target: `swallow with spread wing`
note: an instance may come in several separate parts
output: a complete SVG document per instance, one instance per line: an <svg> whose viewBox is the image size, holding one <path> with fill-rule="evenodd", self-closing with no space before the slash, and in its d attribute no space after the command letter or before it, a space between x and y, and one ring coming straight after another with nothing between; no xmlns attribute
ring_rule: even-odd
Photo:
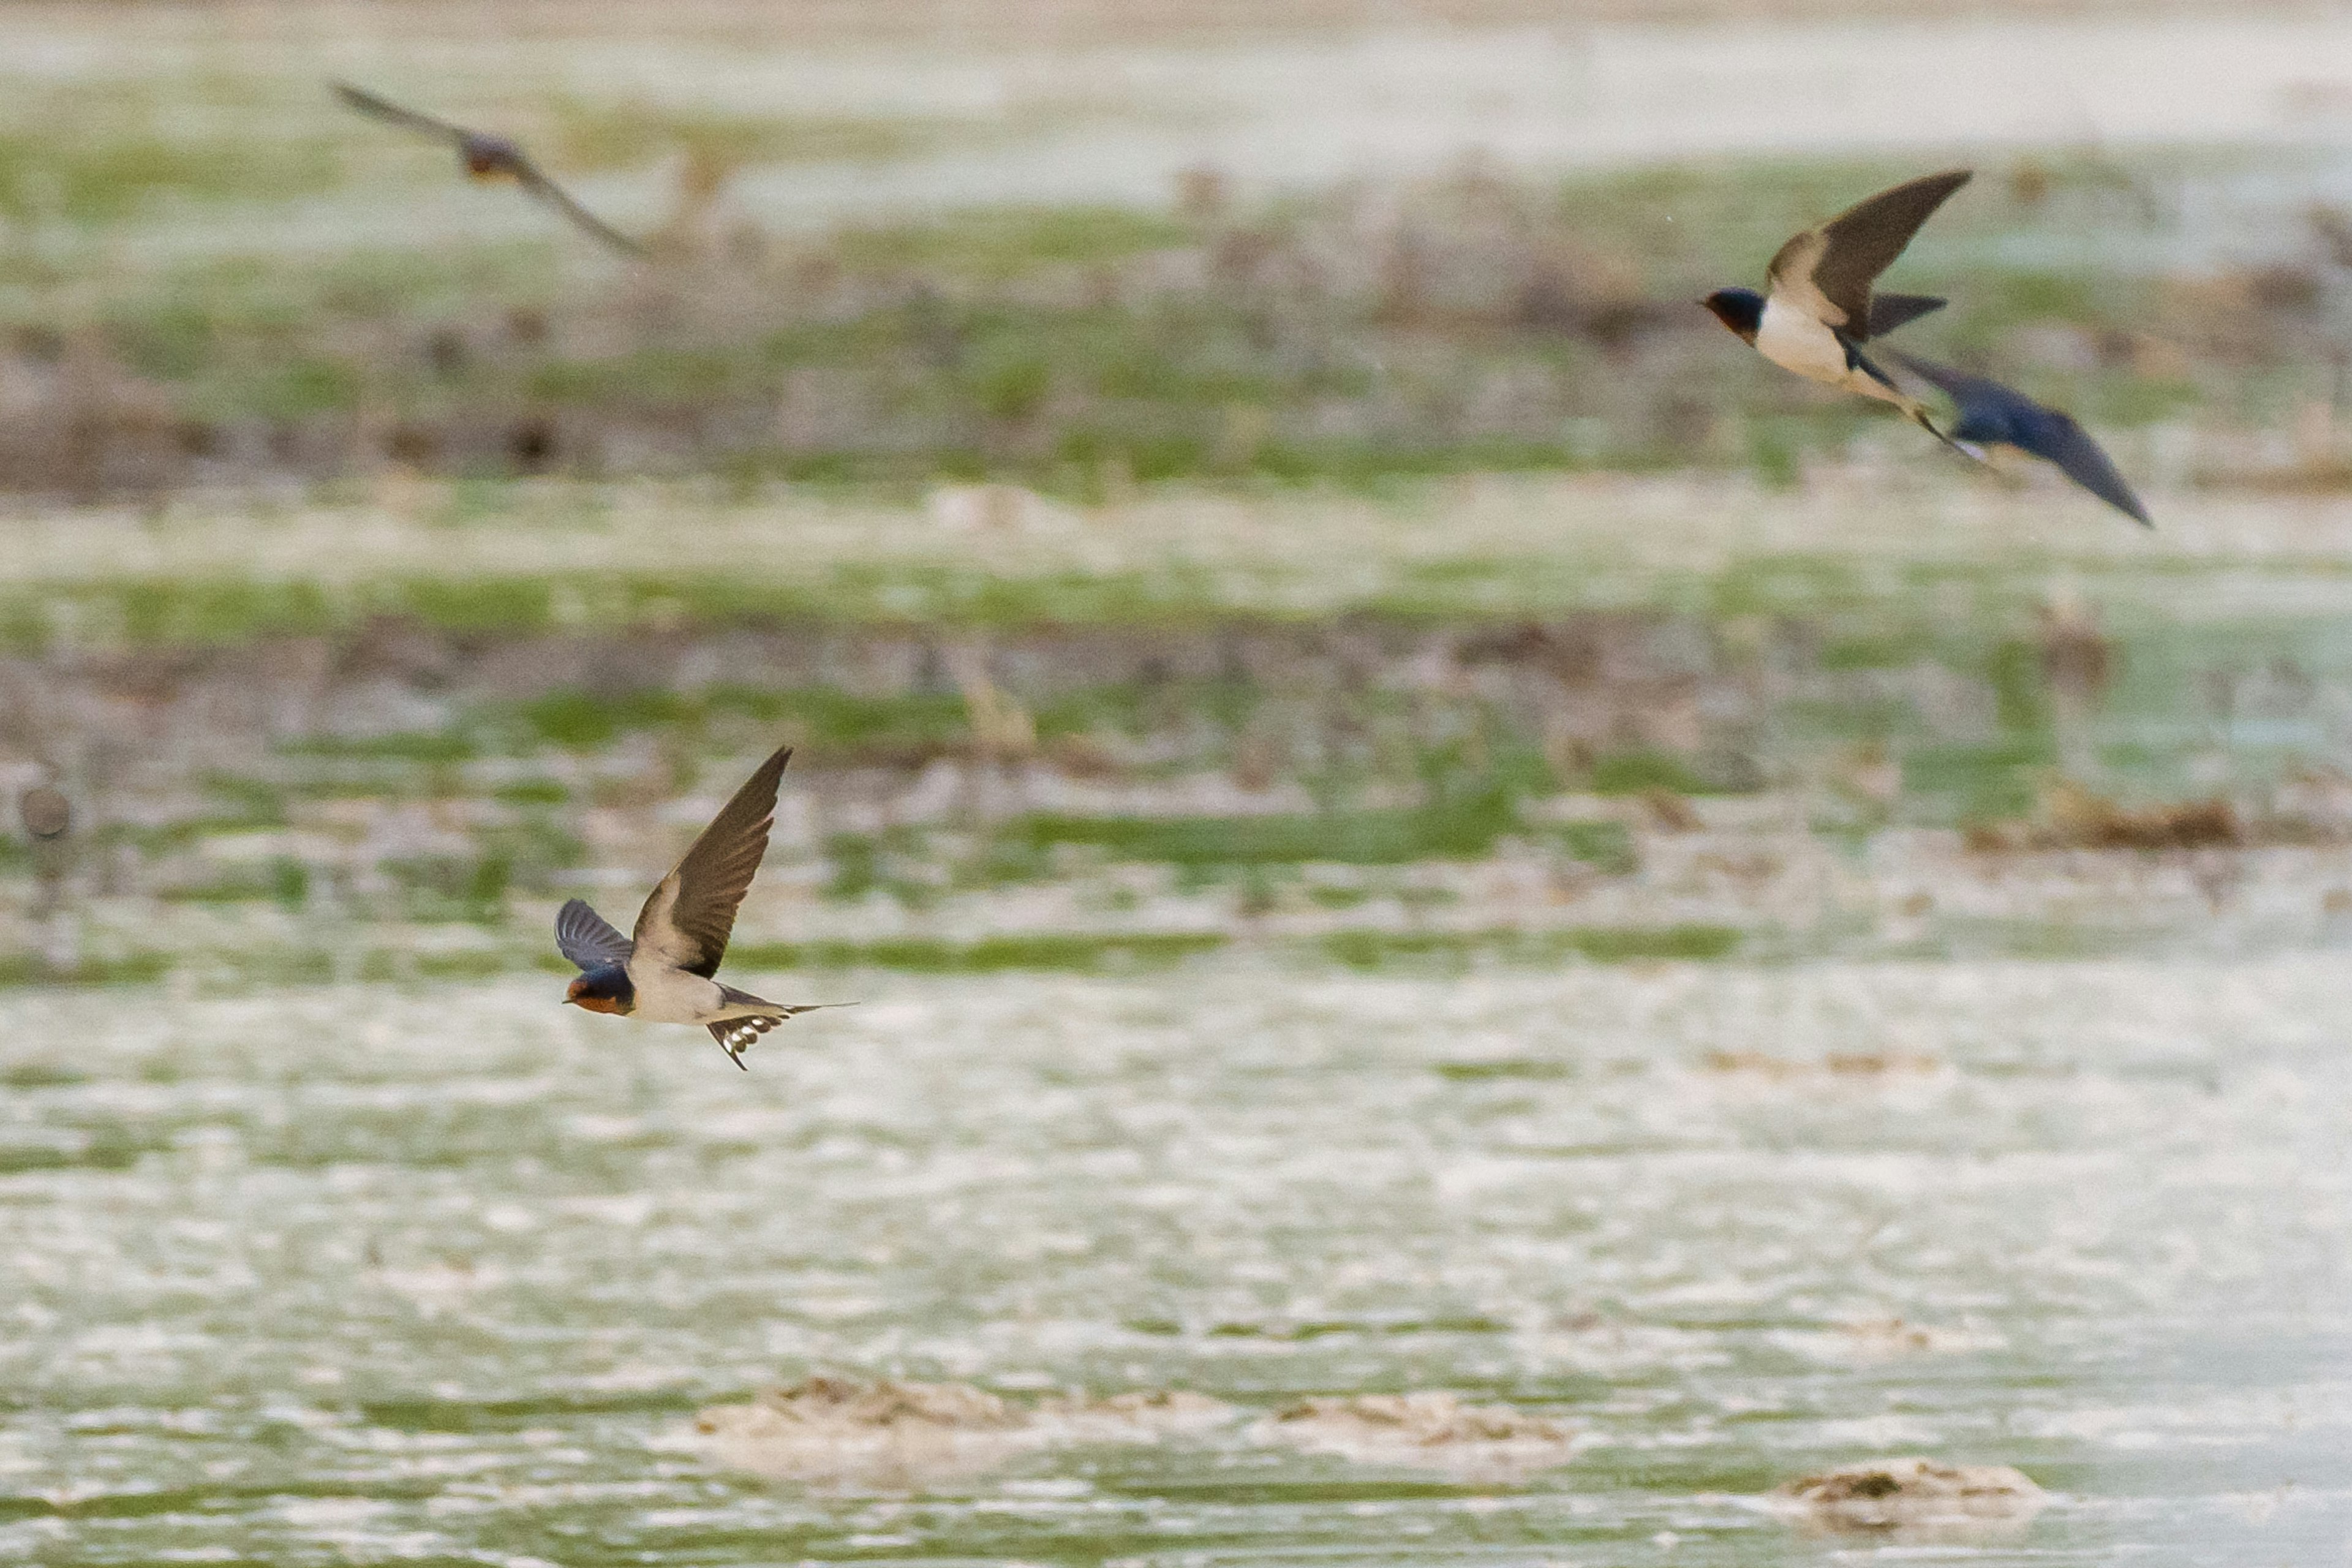
<svg viewBox="0 0 2352 1568"><path fill-rule="evenodd" d="M1972 171L1954 170L1913 180L1867 198L1823 225L1799 234L1783 245L1769 265L1767 293L1741 288L1720 289L1700 302L1725 325L1774 363L1816 382L1892 404L1922 427L1950 444L1920 401L1901 388L1864 353L1862 344L1944 306L1945 300L1934 297L1874 293L1874 284L1939 205L1972 177Z"/></svg>
<svg viewBox="0 0 2352 1568"><path fill-rule="evenodd" d="M1889 355L1897 364L1944 392L1953 401L1958 418L1947 433L1962 449L2006 447L2052 462L2074 482L2145 526L2154 526L2147 511L2105 452L2075 419L2064 412L2043 405L2003 384L1893 350Z"/></svg>
<svg viewBox="0 0 2352 1568"><path fill-rule="evenodd" d="M555 936L563 956L583 971L569 986L565 1001L584 1009L651 1021L704 1026L740 1068L743 1051L767 1031L791 1017L831 1005L787 1005L770 1002L715 980L737 912L767 848L780 781L792 752L788 746L772 755L733 796L644 903L632 936L625 937L581 899L569 900L558 913Z"/></svg>
<svg viewBox="0 0 2352 1568"><path fill-rule="evenodd" d="M541 172L515 141L499 135L471 131L402 107L352 85L334 83L334 91L346 104L373 118L446 142L457 149L465 173L478 182L509 178L533 197L558 211L584 232L627 255L644 257L645 247L596 217Z"/></svg>

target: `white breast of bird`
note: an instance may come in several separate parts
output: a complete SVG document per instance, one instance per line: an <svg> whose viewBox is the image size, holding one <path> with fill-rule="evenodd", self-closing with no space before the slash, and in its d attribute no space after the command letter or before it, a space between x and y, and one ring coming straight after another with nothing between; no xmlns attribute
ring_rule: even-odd
<svg viewBox="0 0 2352 1568"><path fill-rule="evenodd" d="M717 982L677 969L650 965L641 967L633 963L629 972L635 991L635 1016L646 1022L702 1023L720 1016L726 1007L722 992Z"/></svg>

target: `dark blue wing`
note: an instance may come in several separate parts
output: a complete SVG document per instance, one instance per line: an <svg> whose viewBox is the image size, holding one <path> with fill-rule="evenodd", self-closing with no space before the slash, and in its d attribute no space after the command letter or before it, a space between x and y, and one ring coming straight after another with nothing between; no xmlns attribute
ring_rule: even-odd
<svg viewBox="0 0 2352 1568"><path fill-rule="evenodd" d="M558 944L564 957L584 972L609 965L625 964L633 952L633 943L583 900L575 898L567 901L558 913L555 929Z"/></svg>
<svg viewBox="0 0 2352 1568"><path fill-rule="evenodd" d="M1950 435L1959 441L2007 445L2052 462L2077 484L2145 526L2154 526L2144 507L2103 450L2071 416L2041 404L2000 384L1891 350L1889 357L1950 395L1959 413Z"/></svg>
<svg viewBox="0 0 2352 1568"><path fill-rule="evenodd" d="M2144 525L2153 527L2151 519L2105 453L2071 415L2044 408L2042 418L2029 422L2012 444L2053 463L2077 484Z"/></svg>

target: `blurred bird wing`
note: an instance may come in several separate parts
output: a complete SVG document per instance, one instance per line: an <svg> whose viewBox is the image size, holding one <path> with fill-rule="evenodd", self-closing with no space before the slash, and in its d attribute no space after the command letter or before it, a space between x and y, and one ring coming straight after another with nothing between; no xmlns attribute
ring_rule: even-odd
<svg viewBox="0 0 2352 1568"><path fill-rule="evenodd" d="M591 213L518 151L510 165L516 178L531 195L562 214L578 227L609 246L632 257L644 257L646 248L638 242L618 232Z"/></svg>
<svg viewBox="0 0 2352 1568"><path fill-rule="evenodd" d="M470 133L453 124L403 107L352 85L340 81L332 84L334 91L348 105L376 119L449 141L462 148L466 145Z"/></svg>
<svg viewBox="0 0 2352 1568"><path fill-rule="evenodd" d="M1952 432L1959 440L2000 441L2052 462L2078 485L2145 526L2153 527L2152 519L2104 450L2072 416L2041 404L2005 384L1895 351L1889 356L1951 397L1960 415Z"/></svg>
<svg viewBox="0 0 2352 1568"><path fill-rule="evenodd" d="M558 945L564 957L584 972L612 964L625 964L632 953L632 942L582 899L569 900L559 911L555 928Z"/></svg>
<svg viewBox="0 0 2352 1568"><path fill-rule="evenodd" d="M1774 257L1767 271L1773 294L1860 341L1868 338L1872 326L1870 302L1873 281L1902 253L1919 228L1941 204L1972 177L1972 170L1953 170L1916 179L1868 197L1825 224L1795 236Z"/></svg>
<svg viewBox="0 0 2352 1568"><path fill-rule="evenodd" d="M771 756L734 795L645 902L635 929L635 948L670 967L708 977L719 967L739 907L763 858L768 844L781 775L793 752L786 746Z"/></svg>
<svg viewBox="0 0 2352 1568"><path fill-rule="evenodd" d="M1874 293L1870 300L1868 315L1868 338L1881 337L1924 316L1944 308L1948 301L1941 298L1893 293Z"/></svg>
<svg viewBox="0 0 2352 1568"><path fill-rule="evenodd" d="M2152 519L2105 451L2073 416L2051 409L2046 419L2036 422L2029 439L2020 443L2025 449L2051 461L2077 484L2146 527L2153 527Z"/></svg>

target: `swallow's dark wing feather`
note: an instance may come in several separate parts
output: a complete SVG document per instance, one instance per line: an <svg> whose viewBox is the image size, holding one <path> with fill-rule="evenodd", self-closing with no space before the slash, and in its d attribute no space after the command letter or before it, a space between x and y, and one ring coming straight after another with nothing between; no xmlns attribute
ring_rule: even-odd
<svg viewBox="0 0 2352 1568"><path fill-rule="evenodd" d="M555 928L558 945L564 957L584 972L611 964L625 964L632 952L632 942L584 901L575 898L568 900L558 912Z"/></svg>
<svg viewBox="0 0 2352 1568"><path fill-rule="evenodd" d="M2022 448L2053 463L2077 484L2147 528L2153 526L2152 520L2106 454L2075 419L2061 411L2044 409L2045 418L2035 422L2017 444Z"/></svg>
<svg viewBox="0 0 2352 1568"><path fill-rule="evenodd" d="M1942 298L1891 293L1874 293L1870 300L1867 337L1881 337L1924 316L1944 308L1948 302Z"/></svg>
<svg viewBox="0 0 2352 1568"><path fill-rule="evenodd" d="M1895 353L1901 364L1950 395L1959 413L1952 433L1958 440L2003 443L2053 463L2074 482L2143 525L2153 527L2152 520L2106 454L2072 416L2042 405L2001 384L1907 354Z"/></svg>
<svg viewBox="0 0 2352 1568"><path fill-rule="evenodd" d="M463 148L470 133L457 126L403 107L350 84L339 81L332 84L334 91L348 105L374 118L448 141Z"/></svg>
<svg viewBox="0 0 2352 1568"><path fill-rule="evenodd" d="M649 897L639 914L635 931L635 947L677 968L707 977L715 973L723 956L738 909L764 856L772 825L777 790L793 749L785 746L770 757L734 795Z"/></svg>
<svg viewBox="0 0 2352 1568"><path fill-rule="evenodd" d="M524 189L537 199L557 210L584 232L625 254L642 258L646 253L643 245L615 230L593 215L527 158L517 153L512 165L514 174Z"/></svg>
<svg viewBox="0 0 2352 1568"><path fill-rule="evenodd" d="M1856 337L1867 338L1871 326L1871 292L1874 280L1899 256L1929 216L1972 176L1972 170L1954 170L1916 179L1871 196L1824 225L1792 237L1773 258L1768 272L1774 292L1794 296L1799 302L1828 309L1823 320Z"/></svg>

